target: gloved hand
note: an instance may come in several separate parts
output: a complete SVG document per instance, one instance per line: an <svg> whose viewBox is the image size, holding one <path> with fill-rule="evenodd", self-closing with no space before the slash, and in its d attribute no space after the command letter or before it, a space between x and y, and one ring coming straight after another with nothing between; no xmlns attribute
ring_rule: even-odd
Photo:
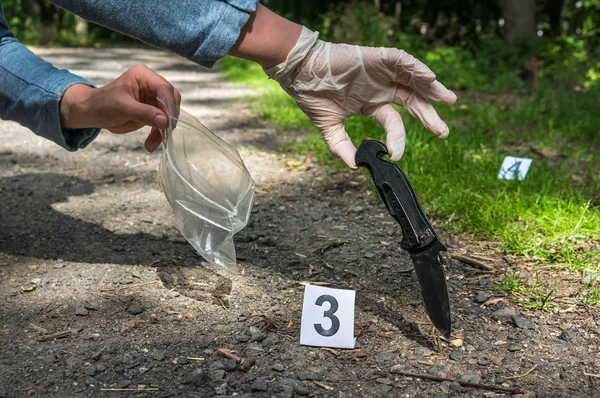
<svg viewBox="0 0 600 398"><path fill-rule="evenodd" d="M356 150L344 128L344 120L355 115L371 117L385 129L387 135L386 144L392 161L399 160L403 154L406 140L406 133L400 114L389 104L394 103L405 107L412 116L420 120L430 132L441 138L447 137L449 132L447 125L441 120L428 100L432 100L447 104L456 102L457 96L437 81L434 73L425 65L404 51L392 48L375 48L331 43L318 40L318 33L303 27L302 34L284 62L265 71L270 78L276 80L320 130L331 153L340 158L351 168L356 168L354 159Z"/></svg>

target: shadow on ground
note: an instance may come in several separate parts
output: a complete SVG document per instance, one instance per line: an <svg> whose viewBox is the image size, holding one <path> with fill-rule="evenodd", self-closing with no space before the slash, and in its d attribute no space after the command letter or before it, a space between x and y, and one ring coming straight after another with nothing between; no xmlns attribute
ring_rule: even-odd
<svg viewBox="0 0 600 398"><path fill-rule="evenodd" d="M175 255L189 257L193 254L188 246L174 243L160 237L144 233L128 234L115 233L94 223L84 221L59 212L52 208L53 204L66 202L69 197L89 195L94 192L95 184L76 177L52 173L33 173L0 179L0 204L0 251L5 253L43 259L61 259L65 261L89 263L108 263L124 265L150 264L160 255Z"/></svg>
<svg viewBox="0 0 600 398"><path fill-rule="evenodd" d="M33 173L0 179L0 203L0 251L7 254L32 258L61 260L78 263L123 265L132 266L157 264L159 276L167 288L176 290L198 301L206 293L189 288L198 280L208 281L214 273L204 271L199 258L188 244L175 243L166 237L139 232L134 234L115 233L95 223L81 220L55 210L52 205L68 201L70 197L87 196L94 192L97 184L80 178L53 173ZM286 193L280 192L277 198L257 198L265 204L258 206L253 222L237 238L237 247L242 259L240 266L247 267L254 274L277 275L291 281L305 279L309 264L295 253L299 251L320 253L320 259L315 263L319 268L311 280L331 283L331 287L354 288L360 285L363 292L358 301L358 306L372 311L400 329L407 337L427 346L432 345L415 324L405 320L396 303L391 303L392 307L378 303L382 294L388 294L414 301L419 300L417 284L410 275L379 267L379 262L363 258L364 248L358 241L329 248L332 242L353 241L358 233L366 237L370 231L340 230L341 234L324 237L320 233L321 221L339 222L342 217L338 209L321 210L306 206L306 194L303 189L295 189L292 184ZM356 189L341 180L336 184L328 183L318 188L335 196L343 189ZM391 248L381 253L382 257L398 256L397 260L388 257L388 261L407 261L398 250ZM175 267L166 267L158 261L165 258L177 258ZM321 266L326 263L339 268L334 274ZM296 208L293 214L280 207ZM323 219L315 222L316 215ZM186 271L195 268L199 271Z"/></svg>

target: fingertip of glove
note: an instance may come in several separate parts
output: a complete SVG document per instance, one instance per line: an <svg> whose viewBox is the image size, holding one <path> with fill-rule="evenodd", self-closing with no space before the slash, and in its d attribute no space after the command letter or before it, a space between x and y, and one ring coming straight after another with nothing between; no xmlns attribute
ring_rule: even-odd
<svg viewBox="0 0 600 398"><path fill-rule="evenodd" d="M449 130L448 126L444 124L444 126L439 135L437 136L440 138L447 138L449 134Z"/></svg>
<svg viewBox="0 0 600 398"><path fill-rule="evenodd" d="M355 158L356 150L352 151L347 151L340 153L332 152L332 153L344 162L349 168L353 170L357 170L358 168L355 162Z"/></svg>
<svg viewBox="0 0 600 398"><path fill-rule="evenodd" d="M395 162L399 161L402 157L403 156L403 152L395 152L397 153L392 153L390 156L390 160L394 162Z"/></svg>
<svg viewBox="0 0 600 398"><path fill-rule="evenodd" d="M404 150L392 150L392 151L390 155L390 160L394 162L398 161L402 158Z"/></svg>
<svg viewBox="0 0 600 398"><path fill-rule="evenodd" d="M353 158L350 158L346 156L342 157L343 156L334 155L341 159L351 170L357 170L358 168Z"/></svg>
<svg viewBox="0 0 600 398"><path fill-rule="evenodd" d="M449 100L448 104L455 104L458 100L458 96L453 91L449 90L450 96L449 95Z"/></svg>
<svg viewBox="0 0 600 398"><path fill-rule="evenodd" d="M342 160L349 168L353 169L357 169L355 161L356 152L356 148L350 139L345 132L342 126L342 130L346 136L345 138L334 144L332 144L330 140L327 143L329 149L332 154L336 157ZM323 136L327 136L326 132Z"/></svg>
<svg viewBox="0 0 600 398"><path fill-rule="evenodd" d="M388 151L390 156L390 160L395 161L393 162L400 160L402 157L404 153L405 147L405 140L398 140L392 142L388 144Z"/></svg>

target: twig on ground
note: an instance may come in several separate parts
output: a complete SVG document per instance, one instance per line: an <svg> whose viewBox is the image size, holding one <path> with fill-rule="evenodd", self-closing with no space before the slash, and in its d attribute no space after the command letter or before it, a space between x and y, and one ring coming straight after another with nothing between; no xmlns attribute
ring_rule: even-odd
<svg viewBox="0 0 600 398"><path fill-rule="evenodd" d="M325 347L321 347L321 350L329 352L337 357L340 353L336 350L331 348Z"/></svg>
<svg viewBox="0 0 600 398"><path fill-rule="evenodd" d="M51 340L69 337L76 334L79 331L76 329L71 329L64 331L50 334L46 334L39 337L38 336L38 341L42 342Z"/></svg>
<svg viewBox="0 0 600 398"><path fill-rule="evenodd" d="M577 305L573 305L565 309L561 310L558 311L561 313L566 313L575 311L577 309Z"/></svg>
<svg viewBox="0 0 600 398"><path fill-rule="evenodd" d="M528 375L536 369L538 365L536 364L526 372L520 375L505 377L505 379L513 379L520 378L524 377Z"/></svg>
<svg viewBox="0 0 600 398"><path fill-rule="evenodd" d="M225 304L221 298L216 296L213 296L218 300L219 304L223 307L222 308L227 310L227 308Z"/></svg>
<svg viewBox="0 0 600 398"><path fill-rule="evenodd" d="M328 282L312 281L299 281L301 282L297 282L301 285L309 285L324 286L328 286L332 284Z"/></svg>
<svg viewBox="0 0 600 398"><path fill-rule="evenodd" d="M157 391L160 389L156 388L101 388L98 390L102 392L109 391Z"/></svg>
<svg viewBox="0 0 600 398"><path fill-rule="evenodd" d="M242 361L242 358L241 358L230 351L226 349L222 348L221 348L216 351L217 354L222 356L228 358L236 360L238 363Z"/></svg>
<svg viewBox="0 0 600 398"><path fill-rule="evenodd" d="M318 381L314 381L315 385L316 385L321 388L328 391L332 391L334 388L330 386Z"/></svg>
<svg viewBox="0 0 600 398"><path fill-rule="evenodd" d="M315 250L315 253L322 254L329 250L333 249L334 248L340 247L350 242L350 239L347 239L343 241L333 242Z"/></svg>
<svg viewBox="0 0 600 398"><path fill-rule="evenodd" d="M42 327L35 325L31 323L28 325L35 330L43 334L47 334L49 333L48 330Z"/></svg>
<svg viewBox="0 0 600 398"><path fill-rule="evenodd" d="M600 378L600 374L596 374L584 372L584 376L592 377L596 378Z"/></svg>
<svg viewBox="0 0 600 398"><path fill-rule="evenodd" d="M204 361L205 359L206 358L198 357L187 357L188 360L200 361Z"/></svg>
<svg viewBox="0 0 600 398"><path fill-rule="evenodd" d="M515 262L510 259L510 258L506 256L502 256L502 258L506 263L506 264L510 266L514 266L515 264Z"/></svg>
<svg viewBox="0 0 600 398"><path fill-rule="evenodd" d="M477 254L471 254L471 257L477 260L485 262L494 262L494 259L492 258Z"/></svg>
<svg viewBox="0 0 600 398"><path fill-rule="evenodd" d="M500 387L491 385L487 385L478 383L467 382L444 377L437 376L426 374L419 374L401 371L393 369L389 372L405 376L430 380L441 382L446 381L452 382L456 382L463 386L489 390L494 391L498 391L510 393L515 394L524 394L524 390L518 389Z"/></svg>
<svg viewBox="0 0 600 398"><path fill-rule="evenodd" d="M535 146L530 146L530 148L531 152L538 156L539 156L543 158L547 158L548 156L548 154L544 152L544 151L534 147Z"/></svg>
<svg viewBox="0 0 600 398"><path fill-rule="evenodd" d="M282 337L286 338L290 340L296 340L296 337L288 335L289 334L283 333L278 333L276 334Z"/></svg>
<svg viewBox="0 0 600 398"><path fill-rule="evenodd" d="M451 258L457 260L466 264L471 265L489 272L495 272L496 270L494 267L484 263L483 262L470 257L457 254L453 254L452 253Z"/></svg>
<svg viewBox="0 0 600 398"><path fill-rule="evenodd" d="M128 167L131 169L132 169L142 166L144 166L148 164L147 161L143 161L141 162L131 166Z"/></svg>
<svg viewBox="0 0 600 398"><path fill-rule="evenodd" d="M147 282L143 283L127 285L115 288L109 289L102 289L99 291L103 292L107 292L116 291L120 290L127 289L154 284L162 282L160 280L156 280L156 281Z"/></svg>

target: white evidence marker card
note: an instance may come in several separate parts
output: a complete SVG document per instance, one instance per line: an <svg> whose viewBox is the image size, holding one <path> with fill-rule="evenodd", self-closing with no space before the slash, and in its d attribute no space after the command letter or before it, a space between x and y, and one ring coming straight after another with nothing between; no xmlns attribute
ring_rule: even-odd
<svg viewBox="0 0 600 398"><path fill-rule="evenodd" d="M355 291L321 287L307 284L305 287L301 324L300 345L341 348L355 348L354 326Z"/></svg>
<svg viewBox="0 0 600 398"><path fill-rule="evenodd" d="M516 179L520 180L520 181L524 179L532 163L532 159L526 158L519 158L510 156L506 156L503 162L498 175L498 179L512 180Z"/></svg>

